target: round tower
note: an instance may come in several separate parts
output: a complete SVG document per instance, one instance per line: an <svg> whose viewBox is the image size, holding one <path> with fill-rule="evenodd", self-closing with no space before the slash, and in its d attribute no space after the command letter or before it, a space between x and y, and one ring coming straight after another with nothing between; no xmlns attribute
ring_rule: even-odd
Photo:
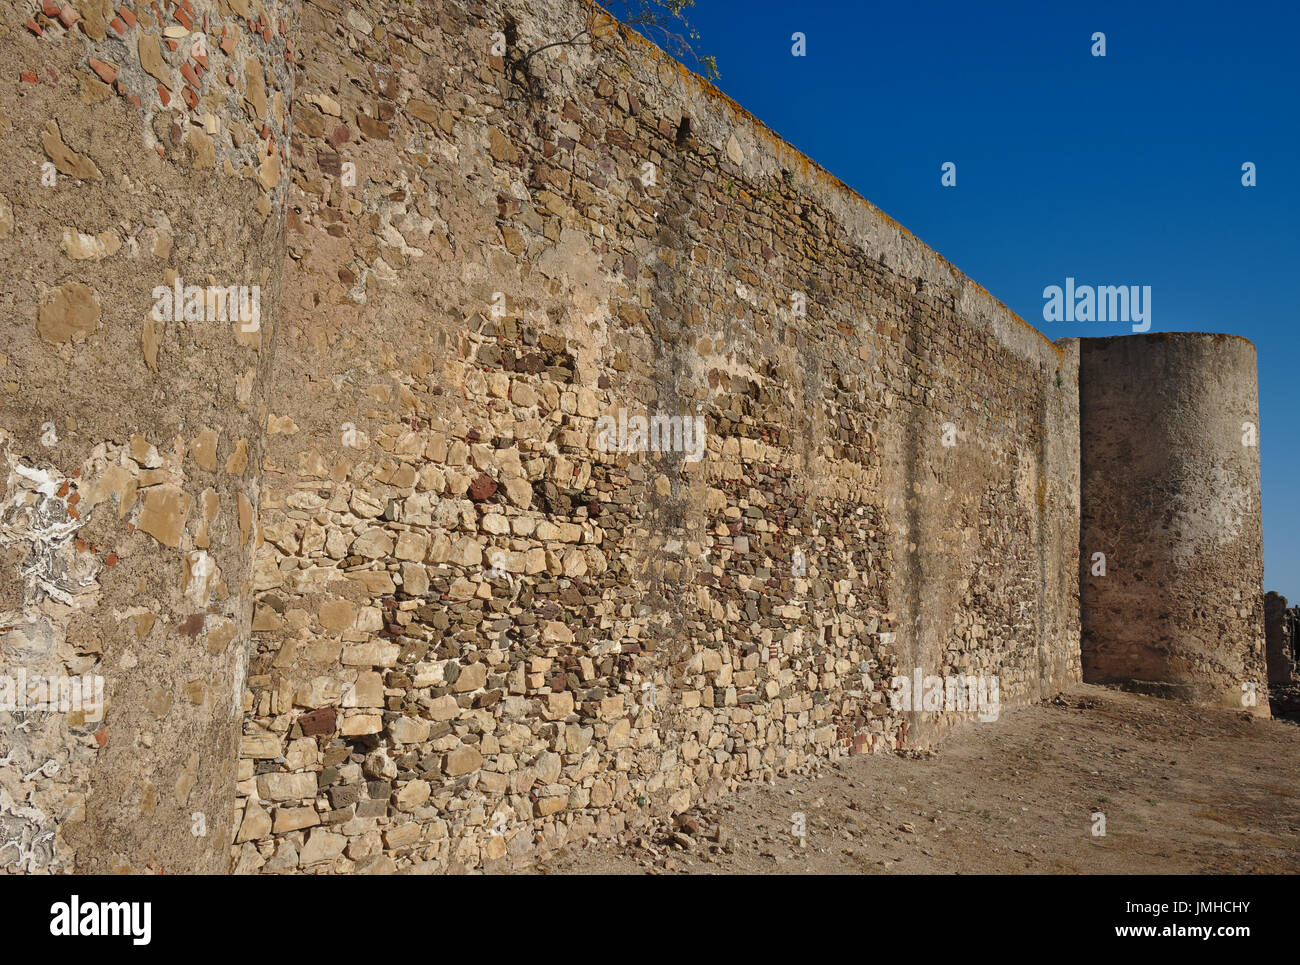
<svg viewBox="0 0 1300 965"><path fill-rule="evenodd" d="M299 4L293 0L208 0L120 6L79 1L10 13L0 56L13 79L0 90L5 136L0 142L0 267L5 277L5 323L0 329L0 370L10 389L0 392L0 677L31 681L36 697L57 683L60 695L21 719L0 712L0 748L6 761L0 839L19 845L0 854L0 868L38 873L216 873L228 870L237 784L255 776L239 767L255 560L267 386L285 262L294 45Z"/></svg>
<svg viewBox="0 0 1300 965"><path fill-rule="evenodd" d="M1085 680L1268 716L1264 637L1256 347L1237 336L1195 333L1164 333L1080 340L1082 669Z"/></svg>

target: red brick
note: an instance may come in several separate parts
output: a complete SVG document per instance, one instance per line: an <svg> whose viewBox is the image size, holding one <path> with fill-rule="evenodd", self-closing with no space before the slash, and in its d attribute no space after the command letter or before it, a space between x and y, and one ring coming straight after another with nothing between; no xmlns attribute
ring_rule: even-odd
<svg viewBox="0 0 1300 965"><path fill-rule="evenodd" d="M35 84L39 83L37 75L33 72L28 71L20 73L20 80L27 83Z"/></svg>
<svg viewBox="0 0 1300 965"><path fill-rule="evenodd" d="M41 36L43 32L39 25L34 20L29 18L26 23L27 28L37 36Z"/></svg>
<svg viewBox="0 0 1300 965"><path fill-rule="evenodd" d="M110 23L111 28L120 35L124 35L127 29L126 25L122 21L121 19L115 17Z"/></svg>
<svg viewBox="0 0 1300 965"><path fill-rule="evenodd" d="M185 80L197 90L200 86L200 81L189 61L187 61L181 65L181 73Z"/></svg>
<svg viewBox="0 0 1300 965"><path fill-rule="evenodd" d="M336 728L337 711L333 708L323 708L301 716L298 720L303 736L308 737L331 734Z"/></svg>
<svg viewBox="0 0 1300 965"><path fill-rule="evenodd" d="M89 64L92 70L107 84L111 84L116 80L118 72L118 68L113 65L91 57L89 60Z"/></svg>
<svg viewBox="0 0 1300 965"><path fill-rule="evenodd" d="M187 105L193 110L197 108L198 104L198 99L197 95L192 88L187 86L182 89L182 96Z"/></svg>
<svg viewBox="0 0 1300 965"><path fill-rule="evenodd" d="M192 18L181 9L179 7L174 13L174 18L178 21L188 30L192 30L193 24Z"/></svg>
<svg viewBox="0 0 1300 965"><path fill-rule="evenodd" d="M166 107L170 101L170 94L166 88L162 85L158 83L157 88L162 106Z"/></svg>
<svg viewBox="0 0 1300 965"><path fill-rule="evenodd" d="M80 14L69 4L65 4L59 12L58 17L65 27L70 27L81 19Z"/></svg>
<svg viewBox="0 0 1300 965"><path fill-rule="evenodd" d="M127 7L124 6L119 9L119 14L122 20L129 26L134 27L137 23L137 18L133 11Z"/></svg>
<svg viewBox="0 0 1300 965"><path fill-rule="evenodd" d="M60 7L52 0L42 0L42 10L45 15L52 18L57 17L60 11Z"/></svg>

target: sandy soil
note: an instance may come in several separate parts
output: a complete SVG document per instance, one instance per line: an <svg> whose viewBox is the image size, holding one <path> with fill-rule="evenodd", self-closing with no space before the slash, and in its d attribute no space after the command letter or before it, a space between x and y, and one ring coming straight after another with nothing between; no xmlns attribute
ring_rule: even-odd
<svg viewBox="0 0 1300 965"><path fill-rule="evenodd" d="M542 874L1066 873L1300 873L1300 728L1293 722L1191 708L1169 701L1083 685L1040 705L1004 711L995 723L966 725L950 734L932 756L918 758L878 755L842 759L810 777L795 777L744 790L726 801L693 809L674 822L630 833L623 839L567 848L533 869ZM803 847L792 833L793 813L805 814L807 833ZM1105 814L1105 836L1093 835L1093 812Z"/></svg>

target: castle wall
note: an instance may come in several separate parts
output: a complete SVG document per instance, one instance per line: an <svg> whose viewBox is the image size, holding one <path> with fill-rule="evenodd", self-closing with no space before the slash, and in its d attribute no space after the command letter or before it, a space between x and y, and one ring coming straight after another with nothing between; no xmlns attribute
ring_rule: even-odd
<svg viewBox="0 0 1300 965"><path fill-rule="evenodd" d="M1082 658L1084 679L1268 715L1264 644L1256 354L1251 342L1235 336L1175 333L1082 340L1080 354L1080 395L1082 490L1081 557ZM1095 553L1105 554L1105 575L1093 575ZM1255 685L1254 703L1244 699L1243 685Z"/></svg>
<svg viewBox="0 0 1300 965"><path fill-rule="evenodd" d="M1078 347L1052 345L921 243L712 89L640 41L548 50L532 60L533 93L511 75L521 53L577 31L571 4L314 3L302 6L302 69L296 94L286 313L268 420L251 662L239 778L235 867L242 872L427 870L510 862L844 753L927 745L962 713L893 711L882 693L894 673L997 675L1002 706L1035 700L1078 678ZM707 428L703 453L602 451L598 419L699 415ZM490 55L496 30L511 42L505 58Z"/></svg>
<svg viewBox="0 0 1300 965"><path fill-rule="evenodd" d="M9 680L102 677L106 711L0 713L0 865L10 871L214 871L227 869L247 649L264 388L281 277L290 90L287 46L294 5L260 0L187 0L182 4L73 0L47 15L39 4L8 2L0 10L0 164L6 173L0 199L0 427L0 672ZM240 321L154 320L154 287L182 285L260 285L260 327Z"/></svg>
<svg viewBox="0 0 1300 965"><path fill-rule="evenodd" d="M501 867L844 754L928 747L970 711L892 708L886 692L895 675L996 677L998 708L1040 700L1081 677L1239 707L1243 682L1265 697L1257 446L1242 446L1242 423L1258 424L1253 347L1235 337L1187 335L1049 342L922 243L709 86L633 35L527 53L584 27L569 0L482 3L201 0L118 8L83 0L52 16L12 3L0 59L21 82L0 92L0 147L11 171L55 170L53 182L0 190L0 258L11 325L0 332L0 673L103 675L107 714L0 715L0 832L21 842L9 870L345 872ZM158 293L180 285L259 287L258 321L153 318ZM608 442L655 416L678 435L647 451ZM1107 575L1093 577L1091 553L1106 553Z"/></svg>

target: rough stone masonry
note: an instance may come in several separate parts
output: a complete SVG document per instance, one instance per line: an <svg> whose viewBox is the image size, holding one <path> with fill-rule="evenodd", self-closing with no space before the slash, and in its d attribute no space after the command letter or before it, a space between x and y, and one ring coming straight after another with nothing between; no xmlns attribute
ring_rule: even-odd
<svg viewBox="0 0 1300 965"><path fill-rule="evenodd" d="M1092 578L1081 549L1080 341L1049 342L913 236L656 49L607 25L595 43L538 48L582 31L585 7L570 0L350 3L333 0L7 0L0 35L0 151L13 175L0 190L5 325L0 332L0 670L103 675L106 715L0 713L0 833L17 844L0 855L8 870L362 873L516 866L552 849L845 754L924 747L969 713L894 710L885 691L895 673L996 675L1004 703L1033 702L1081 677L1080 580ZM1193 585L1222 630L1212 671L1264 684L1257 452L1216 435L1223 424L1256 419L1253 367L1236 364L1230 392L1211 380L1216 341L1193 370L1142 377L1192 381L1225 415L1176 440L1212 452L1230 480L1244 566L1231 601L1198 575ZM201 296L160 320L155 289L179 284L184 291L259 285L259 320L214 319ZM1121 548L1109 565L1153 611L1192 576L1170 549L1160 581L1137 580ZM1222 494L1209 485L1181 510L1192 522L1220 513ZM683 449L695 418L704 425L703 458Z"/></svg>

